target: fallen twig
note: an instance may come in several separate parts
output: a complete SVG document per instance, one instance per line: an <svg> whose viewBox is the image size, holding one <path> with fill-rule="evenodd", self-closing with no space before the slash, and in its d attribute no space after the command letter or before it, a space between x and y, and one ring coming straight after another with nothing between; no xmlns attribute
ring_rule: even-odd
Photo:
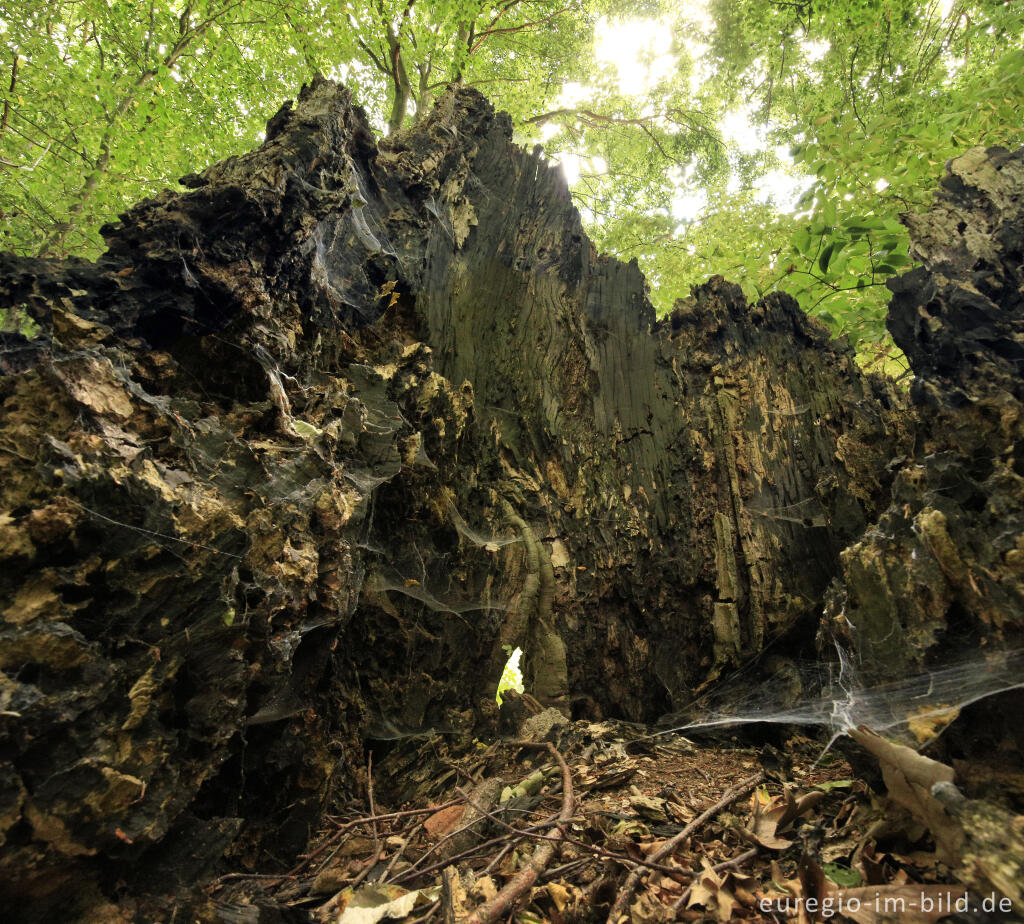
<svg viewBox="0 0 1024 924"><path fill-rule="evenodd" d="M692 872L663 864L647 859L640 859L592 845L573 837L563 831L560 835L540 834L533 829L521 829L514 827L492 813L477 806L461 788L456 785L455 790L468 802L485 816L514 835L540 841L562 841L573 844L599 858L614 860L633 866L639 866L661 872L683 876L693 876Z"/></svg>
<svg viewBox="0 0 1024 924"><path fill-rule="evenodd" d="M401 884L407 880L427 875L471 856L488 847L507 841L508 835L504 834L483 842L457 854L420 869L412 868L404 871L393 879L389 884ZM558 823L558 816L553 817L522 831L523 834L529 837L541 829Z"/></svg>
<svg viewBox="0 0 1024 924"><path fill-rule="evenodd" d="M383 850L378 846L374 854L367 862L365 866L358 876L338 891L324 904L317 910L323 920L332 920L335 913L341 905L342 899L347 893L354 893L362 883L380 859Z"/></svg>
<svg viewBox="0 0 1024 924"><path fill-rule="evenodd" d="M557 749L551 743L543 743L561 767L563 782L563 800L555 836L547 842L538 846L528 864L490 901L475 910L466 920L465 924L493 924L512 909L516 902L530 889L549 863L563 832L563 828L571 819L574 809L574 798L570 771L567 763ZM530 742L531 746L542 746Z"/></svg>
<svg viewBox="0 0 1024 924"><path fill-rule="evenodd" d="M266 889L275 887L287 879L292 879L317 857L330 847L337 843L346 833L356 827L376 822L395 819L417 815L432 814L460 803L462 799L454 799L441 805L418 809L404 810L381 815L358 818L342 824L335 832L318 847L306 856L290 871L275 878L275 880L266 884Z"/></svg>
<svg viewBox="0 0 1024 924"><path fill-rule="evenodd" d="M269 874L249 873L230 873L221 876L205 888L207 892L211 893L222 887L227 883L232 881L272 879L275 883L287 880L295 880L297 877L293 875Z"/></svg>
<svg viewBox="0 0 1024 924"><path fill-rule="evenodd" d="M744 780L731 789L716 803L688 824L682 830L667 841L657 850L651 854L651 861L657 861L672 854L676 848L700 826L720 811L748 792L764 779L763 770ZM643 873L642 867L637 867L629 874L608 915L606 924L616 924L624 912Z"/></svg>
<svg viewBox="0 0 1024 924"><path fill-rule="evenodd" d="M377 882L382 883L390 876L393 869L397 863L404 854L412 838L415 828L420 822L416 822L406 827L401 836L402 842L400 847L390 861L382 874L378 877Z"/></svg>
<svg viewBox="0 0 1024 924"><path fill-rule="evenodd" d="M339 822L337 816L326 816L329 820L346 828L362 824L369 824L373 821L381 822L419 815L432 814L460 803L462 799L454 799L441 804L429 806L423 808L402 810L384 814L380 814L373 817L365 816L345 822Z"/></svg>

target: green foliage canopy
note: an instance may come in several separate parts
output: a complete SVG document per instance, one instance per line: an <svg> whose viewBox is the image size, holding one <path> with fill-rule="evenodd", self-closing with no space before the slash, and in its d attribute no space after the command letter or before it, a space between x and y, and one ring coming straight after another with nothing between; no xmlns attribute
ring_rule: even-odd
<svg viewBox="0 0 1024 924"><path fill-rule="evenodd" d="M333 0L111 0L5 0L0 7L0 47L6 69L0 136L2 246L17 252L44 255L95 255L101 246L98 227L140 196L176 182L177 176L254 145L268 116L317 70L348 82L381 127L394 131L412 114L423 114L432 95L451 80L501 89L501 104L520 116L558 92L576 50L586 47L590 16L577 1L507 0L497 6L477 0L340 2Z"/></svg>
<svg viewBox="0 0 1024 924"><path fill-rule="evenodd" d="M96 256L102 245L97 229L129 204L203 165L254 145L267 117L316 69L350 85L380 131L395 131L426 112L433 97L452 80L478 87L514 116L522 142L543 141L549 157L563 161L591 234L601 247L644 266L659 309L713 272L738 280L752 296L776 289L791 292L804 308L858 339L862 353L888 357L883 326L885 280L911 263L899 212L925 204L946 160L974 144L1021 144L1024 103L1024 11L1011 0L644 0L627 5L615 0L277 0L0 0L0 173L0 246L25 254Z"/></svg>
<svg viewBox="0 0 1024 924"><path fill-rule="evenodd" d="M704 191L709 204L695 221L679 222L669 209L640 201L635 207L646 215L647 237L637 240L635 222L604 222L603 244L623 256L636 256L659 285L662 303L716 271L740 282L751 297L778 289L793 294L804 308L857 340L863 357L891 358L885 330L886 280L910 265L907 234L897 215L927 206L946 160L977 144L1024 144L1024 8L1002 0L929 0L804 0L800 2L711 0L714 26L699 64L708 76L694 96L703 111L741 111L761 143L752 151L732 146L729 167L709 183L701 178L690 186ZM780 214L770 180L781 172L803 178L803 196Z"/></svg>

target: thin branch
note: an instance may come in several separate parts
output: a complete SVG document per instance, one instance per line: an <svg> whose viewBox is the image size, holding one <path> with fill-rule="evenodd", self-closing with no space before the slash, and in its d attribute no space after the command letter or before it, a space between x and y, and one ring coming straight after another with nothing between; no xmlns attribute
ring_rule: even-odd
<svg viewBox="0 0 1024 924"><path fill-rule="evenodd" d="M411 868L402 872L391 880L391 884L399 884L414 878L420 878L473 855L483 849L507 841L508 835L502 834L454 855L434 863L421 869ZM524 834L532 837L534 833L557 823L557 816L553 816L547 820L523 830ZM466 830L468 826L457 829L456 833ZM426 854L416 862L420 862L425 858ZM447 835L442 841L446 840L452 836ZM477 821L487 817L482 815Z"/></svg>
<svg viewBox="0 0 1024 924"><path fill-rule="evenodd" d="M571 819L574 809L574 799L571 774L568 764L556 748L550 743L541 744L530 742L525 744L536 747L541 746L546 748L562 769L563 798L556 829L551 841L538 846L528 864L508 882L494 898L477 909L466 919L465 924L493 924L506 915L523 895L527 893L547 866L554 854L558 842L564 834L564 829Z"/></svg>
<svg viewBox="0 0 1024 924"><path fill-rule="evenodd" d="M19 56L16 50L13 55L10 84L8 94L4 101L2 119L0 119L0 136L6 131L10 110L10 102L16 88L19 63Z"/></svg>
<svg viewBox="0 0 1024 924"><path fill-rule="evenodd" d="M571 7L565 7L535 21L528 21L516 26L490 29L476 35L476 40L469 50L472 55L488 38L494 35L521 32L536 26L548 24L554 19L571 10Z"/></svg>
<svg viewBox="0 0 1024 924"><path fill-rule="evenodd" d="M359 46L370 58L375 67L385 76L390 77L391 73L383 62L360 36L356 33L356 41ZM355 31L358 29L359 25L352 15L348 14L349 21Z"/></svg>
<svg viewBox="0 0 1024 924"><path fill-rule="evenodd" d="M267 887L271 888L288 878L293 878L315 859L330 847L337 843L352 828L373 823L407 817L434 813L453 806L459 804L461 800L452 800L441 805L425 808L400 811L369 817L358 818L343 824L317 848L303 858L300 863L287 873L280 876L273 882L269 883Z"/></svg>
<svg viewBox="0 0 1024 924"><path fill-rule="evenodd" d="M75 225L75 220L84 210L86 204L99 184L101 178L108 170L112 157L112 147L117 126L136 101L140 90L150 82L160 72L155 67L144 70L135 80L124 95L115 110L107 115L107 125L99 143L99 156L79 189L74 201L69 207L67 220L59 225L45 240L37 253L39 257L46 256L55 245L61 245ZM233 0L194 27L190 23L192 5L188 3L179 21L179 39L162 60L161 66L169 70L189 48L230 12L243 4L246 0Z"/></svg>
<svg viewBox="0 0 1024 924"><path fill-rule="evenodd" d="M851 100L853 111L857 120L866 133L867 127L859 113L857 105L854 77L854 70L856 58L860 46L856 44L851 53L849 83Z"/></svg>
<svg viewBox="0 0 1024 924"><path fill-rule="evenodd" d="M30 165L22 165L10 162L0 157L0 165L12 169L16 169L31 172L35 170L49 151L50 145L47 145L37 159Z"/></svg>
<svg viewBox="0 0 1024 924"><path fill-rule="evenodd" d="M717 802L696 818L653 853L649 859L657 861L671 855L680 844L709 819L747 793L764 779L764 772L761 771L744 780L731 789ZM616 924L623 914L642 875L642 868L638 867L631 872L612 906L607 919L607 924Z"/></svg>

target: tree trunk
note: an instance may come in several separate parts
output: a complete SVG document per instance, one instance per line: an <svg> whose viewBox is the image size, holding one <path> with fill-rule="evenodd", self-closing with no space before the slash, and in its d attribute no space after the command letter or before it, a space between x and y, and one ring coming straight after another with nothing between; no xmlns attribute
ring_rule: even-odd
<svg viewBox="0 0 1024 924"><path fill-rule="evenodd" d="M967 472L980 492L940 508L949 541L993 539L992 555L934 545L933 592L984 638L1019 629L1021 533L1019 363L1021 308L1011 296L1018 210L988 237L938 282L911 278L897 295L893 330L915 364L936 362L913 392L937 403L922 418L888 381L861 373L850 350L781 295L748 307L738 288L716 277L656 321L638 268L595 253L556 167L511 145L511 123L471 90L455 89L415 128L377 143L345 90L319 78L271 120L263 147L184 179L192 191L145 200L104 231L110 250L94 264L0 257L2 303L40 327L33 339L4 334L0 460L2 574L2 899L37 917L88 902L122 878L137 892L196 881L225 853L237 863L268 845L279 858L298 853L323 809L358 785L364 741L486 726L507 647L523 645L533 696L568 711L648 720L685 705L695 690L784 638L791 649L813 638L827 594L832 622L863 602L858 567L873 531L910 503L908 537L939 536L940 520L912 509L927 500L937 439L989 466ZM995 203L1019 197L1021 154L978 161ZM900 619L913 594L910 580L882 591ZM916 312L921 284L942 291L938 314ZM964 295L989 285L998 308L978 308ZM987 610L997 585L1018 610ZM969 186L954 186L965 210L976 196ZM966 343L978 378L962 377ZM986 398L957 404L981 381ZM993 496L1003 505L990 515L978 499ZM982 312L988 334L968 326Z"/></svg>
<svg viewBox="0 0 1024 924"><path fill-rule="evenodd" d="M412 95L412 87L402 54L401 41L390 29L387 34L393 91L392 109L388 120L388 135L393 134L401 129L406 118L409 101ZM406 13L411 7L411 3L407 8Z"/></svg>

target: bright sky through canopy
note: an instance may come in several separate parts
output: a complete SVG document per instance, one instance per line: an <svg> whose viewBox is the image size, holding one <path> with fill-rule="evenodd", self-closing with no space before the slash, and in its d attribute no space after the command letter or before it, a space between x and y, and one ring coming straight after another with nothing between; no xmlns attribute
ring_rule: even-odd
<svg viewBox="0 0 1024 924"><path fill-rule="evenodd" d="M603 16L596 24L594 51L597 62L614 70L619 90L623 95L642 98L660 82L669 78L678 69L679 61L672 52L673 36L670 24L659 19L643 18L610 20ZM786 148L780 147L774 151L785 166L765 173L755 196L761 202L772 200L780 211L791 211L808 179L785 168L791 161ZM741 153L749 155L768 147L765 127L754 124L750 107L727 112L719 121L719 131L726 143ZM690 90L697 90L707 69L700 57L708 48L691 37L714 27L703 1L693 0L684 4L681 17L693 28L690 36L675 36L694 59ZM686 177L680 170L676 184L677 192L670 203L673 219L687 222L698 219L707 202L707 194L686 182ZM564 150L558 158L570 186L574 186L585 172L603 173L606 167L603 161L596 164ZM558 104L566 108L575 106L592 92L591 88L577 81L564 85ZM806 42L803 50L810 60L817 60L826 53L829 44ZM559 125L550 121L541 128L541 138L546 141L560 131Z"/></svg>

